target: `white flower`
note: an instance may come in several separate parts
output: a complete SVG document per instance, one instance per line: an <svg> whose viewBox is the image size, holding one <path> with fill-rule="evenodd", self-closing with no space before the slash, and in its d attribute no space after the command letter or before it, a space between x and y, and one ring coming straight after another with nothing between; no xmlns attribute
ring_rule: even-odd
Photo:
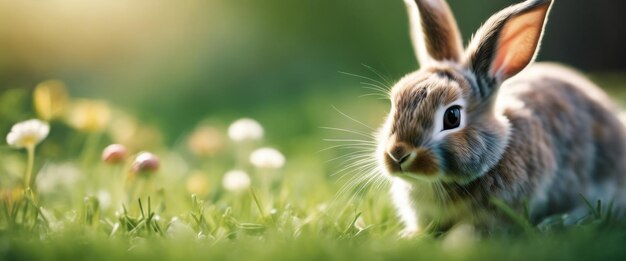
<svg viewBox="0 0 626 261"><path fill-rule="evenodd" d="M284 165L285 161L285 157L278 150L271 148L261 148L254 151L250 156L250 161L255 167L262 168L276 169L280 168Z"/></svg>
<svg viewBox="0 0 626 261"><path fill-rule="evenodd" d="M477 238L477 234L472 226L463 224L464 225L458 225L454 227L447 232L445 237L441 243L442 248L446 250L452 250L457 251L461 249L469 247L476 242Z"/></svg>
<svg viewBox="0 0 626 261"><path fill-rule="evenodd" d="M257 140L262 138L264 133L263 128L258 122L252 119L247 118L243 118L238 120L231 124L228 130L228 134L231 139L238 142L249 140Z"/></svg>
<svg viewBox="0 0 626 261"><path fill-rule="evenodd" d="M9 145L15 148L22 148L33 147L39 143L46 138L49 133L49 126L47 123L37 119L32 119L26 121L20 122L14 125L11 130L6 139Z"/></svg>
<svg viewBox="0 0 626 261"><path fill-rule="evenodd" d="M169 225L166 232L167 234L170 238L187 239L196 239L197 237L196 233L194 231L190 226L183 222L177 217L173 217L169 223Z"/></svg>
<svg viewBox="0 0 626 261"><path fill-rule="evenodd" d="M67 190L71 190L81 177L81 170L74 165L69 163L62 163L60 164L46 164L36 176L36 186L39 192L43 194L49 194Z"/></svg>
<svg viewBox="0 0 626 261"><path fill-rule="evenodd" d="M251 184L250 178L247 173L241 170L231 170L224 175L222 183L225 189L232 192L241 192L247 190L250 186L250 182Z"/></svg>
<svg viewBox="0 0 626 261"><path fill-rule="evenodd" d="M362 216L359 216L355 222L354 221L354 226L357 230L362 231L368 228L367 223L366 225L365 221Z"/></svg>
<svg viewBox="0 0 626 261"><path fill-rule="evenodd" d="M111 194L108 191L104 190L99 190L96 195L96 199L97 198L101 209L103 210L107 210L111 206L112 200Z"/></svg>

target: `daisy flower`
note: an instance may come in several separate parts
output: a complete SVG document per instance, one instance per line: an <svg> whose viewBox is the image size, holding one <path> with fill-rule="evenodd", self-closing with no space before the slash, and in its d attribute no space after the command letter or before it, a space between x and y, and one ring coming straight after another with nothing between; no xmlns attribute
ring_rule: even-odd
<svg viewBox="0 0 626 261"><path fill-rule="evenodd" d="M236 121L229 126L228 133L229 136L233 141L240 142L252 140L258 140L262 138L264 133L263 127L256 121L252 119L247 118L243 118Z"/></svg>
<svg viewBox="0 0 626 261"><path fill-rule="evenodd" d="M47 123L37 119L33 119L21 122L14 125L9 133L6 138L8 144L13 147L18 149L23 148L35 147L39 143L47 137L49 133L49 126Z"/></svg>
<svg viewBox="0 0 626 261"><path fill-rule="evenodd" d="M265 148L261 148L256 150L251 154L249 159L251 164L258 168L275 169L279 169L284 165L285 161L285 157L278 150L271 148L267 147Z"/></svg>
<svg viewBox="0 0 626 261"><path fill-rule="evenodd" d="M250 186L251 181L249 175L245 172L241 170L231 170L224 175L222 182L225 189L231 192L239 193L247 190Z"/></svg>
<svg viewBox="0 0 626 261"><path fill-rule="evenodd" d="M24 178L24 188L29 188L31 183L31 179L34 163L35 147L48 136L50 128L47 123L37 119L32 119L26 121L20 122L14 125L6 138L8 144L12 147L20 149L25 148L28 154L27 166Z"/></svg>

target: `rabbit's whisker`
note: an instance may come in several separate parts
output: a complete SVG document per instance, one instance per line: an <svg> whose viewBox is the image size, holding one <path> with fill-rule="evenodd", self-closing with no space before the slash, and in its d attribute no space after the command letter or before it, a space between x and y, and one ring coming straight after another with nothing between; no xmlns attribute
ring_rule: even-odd
<svg viewBox="0 0 626 261"><path fill-rule="evenodd" d="M367 128L372 131L374 131L376 130L371 127L358 120L354 119L356 118L351 117L334 106L332 106L334 110L341 114L343 116L357 123L362 126Z"/></svg>
<svg viewBox="0 0 626 261"><path fill-rule="evenodd" d="M361 64L375 74L380 78L386 83L386 86L390 86L392 85L390 81L389 81L387 77L386 77L381 73L377 70L370 66L365 64Z"/></svg>
<svg viewBox="0 0 626 261"><path fill-rule="evenodd" d="M370 134L363 132L352 130L340 128L332 127L320 127L321 129L332 130L337 131L350 133L355 134L366 137L374 139L376 137L372 134Z"/></svg>
<svg viewBox="0 0 626 261"><path fill-rule="evenodd" d="M360 75L357 74L340 71L338 72L345 75L346 75L363 79L370 81L373 83L383 86L385 85L385 84L379 81L372 78Z"/></svg>

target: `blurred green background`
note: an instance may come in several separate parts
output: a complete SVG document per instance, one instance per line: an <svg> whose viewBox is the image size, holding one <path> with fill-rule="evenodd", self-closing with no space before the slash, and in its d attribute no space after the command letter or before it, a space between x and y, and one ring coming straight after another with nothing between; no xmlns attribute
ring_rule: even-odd
<svg viewBox="0 0 626 261"><path fill-rule="evenodd" d="M384 190L372 184L373 192L353 202L352 195L361 196L364 170L354 160L368 160L360 155L345 152L365 147L359 142L344 142L349 150L318 151L339 144L323 141L329 138L361 139L358 134L320 128L326 126L371 133L383 120L390 104L368 88L373 84L388 87L405 74L418 68L409 39L406 11L402 0L191 0L187 1L153 0L114 1L106 0L24 0L0 2L0 133L7 134L12 124L36 116L32 104L32 91L39 83L53 78L65 82L72 97L106 100L113 109L106 133L75 131L65 121L52 121L50 137L38 148L36 168L61 183L73 172L80 183L53 190L45 199L44 208L55 211L61 225L68 224L65 235L27 230L0 231L0 259L14 260L53 259L123 259L130 253L158 259L164 258L189 260L190 256L271 259L308 257L312 259L352 258L381 259L383 254L398 258L414 257L469 259L496 257L523 258L561 256L564 260L623 255L624 230L621 222L608 227L594 219L592 225L574 229L570 232L536 241L531 236L520 242L497 239L464 251L449 251L427 236L417 243L391 240L401 228ZM116 181L108 165L94 164L102 147L112 141L139 139L125 144L134 152L148 149L159 155L163 162L152 199L169 208L156 210L163 217L162 224L179 215L198 232L202 230L190 220L196 207L189 194L190 177L205 176L209 194L204 196L208 220L236 220L217 225L207 233L209 240L198 244L175 240L142 241L143 231L120 231L116 240L110 240L113 223L94 222L96 229L66 214L89 212L88 202L82 200L83 188L100 188ZM626 42L625 1L555 0L538 60L563 62L583 71L626 106ZM222 145L217 155L193 155L187 140L198 126L207 123L219 130L218 141L225 143L225 130L232 121L244 117L254 118L264 126L267 139L255 145L273 146L285 154L288 163L278 176L282 184L267 190L278 195L272 200L261 200L268 211L277 209L278 226L259 216L248 197L223 192L220 180L225 172L248 161L238 144ZM449 0L466 40L491 15L518 0ZM0 193L20 182L25 154L0 144L2 159ZM267 241L242 236L247 232L236 225L254 221L268 226ZM241 244L233 244L224 233L240 233ZM102 214L102 220L115 220L112 207ZM253 185L268 177L253 170ZM361 214L367 231L354 229ZM10 245L6 235L25 242Z"/></svg>
<svg viewBox="0 0 626 261"><path fill-rule="evenodd" d="M297 0L248 1L234 0L181 1L142 0L138 1L26 0L0 2L0 90L19 88L30 90L38 83L51 78L65 81L73 96L105 99L140 116L141 121L153 124L163 131L166 144L174 145L200 121L207 118L225 125L237 117L253 117L265 126L269 140L289 152L296 147L312 146L310 152L326 146L320 144L320 126L344 127L354 129L364 128L341 116L332 106L374 127L380 122L388 106L386 102L375 97L360 97L372 91L361 88L363 79L340 73L347 72L384 81L362 64L373 67L392 82L417 67L409 41L406 14L402 0ZM564 62L594 75L594 79L611 89L620 89L626 66L626 39L623 12L626 8L624 1L558 0L553 9L539 59ZM517 1L507 0L449 0L466 41L483 21L498 10Z"/></svg>

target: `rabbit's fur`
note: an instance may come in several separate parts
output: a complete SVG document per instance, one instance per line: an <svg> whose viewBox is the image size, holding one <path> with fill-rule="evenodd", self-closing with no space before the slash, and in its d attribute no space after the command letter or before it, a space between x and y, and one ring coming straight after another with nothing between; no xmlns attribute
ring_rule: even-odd
<svg viewBox="0 0 626 261"><path fill-rule="evenodd" d="M578 73L558 65L548 64L529 65L534 60L543 32L546 17L552 5L551 0L529 0L505 9L488 20L464 51L456 23L445 0L405 0L409 13L412 38L421 69L402 78L391 90L391 110L386 122L379 130L377 156L381 167L392 181L391 195L405 227L404 235L409 236L419 231L420 224L433 220L445 225L468 223L488 231L498 228L507 221L494 207L491 200L497 198L520 212L527 202L534 222L553 214L581 212L586 208L580 194L591 201L613 202L617 210L626 203L625 174L626 131L618 116L618 110L604 92ZM450 110L455 106L460 114L459 127L448 129L443 118L457 119Z"/></svg>

